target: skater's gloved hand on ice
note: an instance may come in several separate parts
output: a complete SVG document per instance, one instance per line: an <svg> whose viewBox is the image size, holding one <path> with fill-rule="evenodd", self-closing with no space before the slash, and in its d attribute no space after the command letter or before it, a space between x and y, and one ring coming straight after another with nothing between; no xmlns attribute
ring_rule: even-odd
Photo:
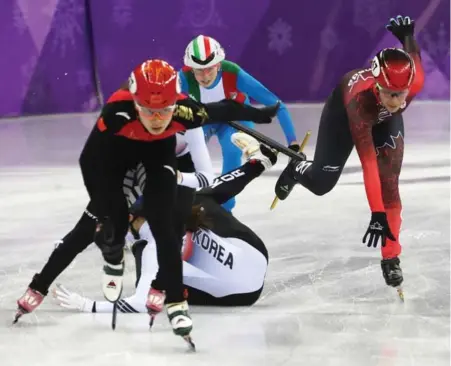
<svg viewBox="0 0 451 366"><path fill-rule="evenodd" d="M386 238L395 241L396 239L390 230L386 214L385 212L373 212L371 218L369 226L362 240L362 243L366 243L368 247L372 246L376 249L379 239L381 239L381 244L384 248L386 244ZM367 241L368 236L369 236L369 240Z"/></svg>
<svg viewBox="0 0 451 366"><path fill-rule="evenodd" d="M53 297L57 300L57 302L60 306L65 308L70 309L78 310L82 312L91 312L93 305L94 301L87 298L85 298L78 294L70 291L66 289L63 285L57 284L55 289L52 290Z"/></svg>
<svg viewBox="0 0 451 366"><path fill-rule="evenodd" d="M402 44L406 37L413 36L415 23L410 17L406 16L404 17L399 15L395 18L390 18L390 24L386 25L386 29L390 31Z"/></svg>

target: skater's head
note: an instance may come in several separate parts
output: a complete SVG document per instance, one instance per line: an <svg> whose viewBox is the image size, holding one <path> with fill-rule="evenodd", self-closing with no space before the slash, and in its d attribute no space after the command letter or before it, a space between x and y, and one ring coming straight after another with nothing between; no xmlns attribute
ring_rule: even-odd
<svg viewBox="0 0 451 366"><path fill-rule="evenodd" d="M415 75L415 68L413 60L408 53L401 49L393 48L389 48L381 51L372 59L372 73L375 79L378 96L381 103L390 113L394 113L404 106L412 83Z"/></svg>
<svg viewBox="0 0 451 366"><path fill-rule="evenodd" d="M214 39L210 37L200 35L190 42L187 47L185 52L184 61L185 66L191 67L196 80L202 87L210 87L215 81L219 72L221 63L225 58L225 52L221 45Z"/></svg>
<svg viewBox="0 0 451 366"><path fill-rule="evenodd" d="M181 92L178 74L174 68L165 61L155 59L146 61L136 67L129 77L129 90L132 94L139 117L139 119L147 130L152 134L158 135L164 132L172 119L176 104Z"/></svg>

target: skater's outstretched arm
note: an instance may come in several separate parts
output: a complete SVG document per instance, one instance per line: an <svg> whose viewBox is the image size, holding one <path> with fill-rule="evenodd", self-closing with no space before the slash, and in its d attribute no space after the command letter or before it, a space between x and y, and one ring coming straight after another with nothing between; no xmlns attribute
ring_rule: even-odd
<svg viewBox="0 0 451 366"><path fill-rule="evenodd" d="M95 301L89 298L84 297L77 293L71 291L59 283L54 290L53 295L61 307L81 312L92 313L112 313L114 305L110 302L106 301ZM132 313L147 312L145 305L146 295L140 300L136 294L135 294L127 298L118 300L117 305L117 311L124 313Z"/></svg>
<svg viewBox="0 0 451 366"><path fill-rule="evenodd" d="M376 151L373 141L372 129L373 127L373 113L369 110L365 109L365 105L372 105L364 102L368 99L374 98L370 92L364 92L359 94L354 98L350 102L346 107L348 116L351 134L362 166L365 189L369 205L372 212L385 212L382 196L381 183L380 182Z"/></svg>
<svg viewBox="0 0 451 366"><path fill-rule="evenodd" d="M235 66L240 69L237 73L237 88L241 91L245 93L251 98L258 102L268 106L276 103L279 99L275 94L268 89L260 82L244 70L237 65ZM285 136L288 145L296 144L297 141L295 129L289 112L284 103L281 103L277 115L280 124Z"/></svg>
<svg viewBox="0 0 451 366"><path fill-rule="evenodd" d="M219 204L223 204L240 193L251 181L259 176L264 170L263 165L257 161L250 162L247 162L240 167L216 178L211 186L204 188L196 194L207 195L214 199Z"/></svg>
<svg viewBox="0 0 451 366"><path fill-rule="evenodd" d="M416 40L414 35L415 21L407 16L398 16L395 18L391 18L389 23L386 27L402 44L404 49L412 58L415 65L415 74L414 79L410 87L408 99L413 99L415 95L420 92L424 85L424 71L421 60L421 51L419 45Z"/></svg>
<svg viewBox="0 0 451 366"><path fill-rule="evenodd" d="M205 124L218 123L225 123L236 120L249 120L261 124L270 123L277 113L280 103L267 107L261 108L257 108L228 99L217 102L203 104L190 98L185 98L177 102L177 106L173 116L173 120L182 124L188 129L196 128Z"/></svg>
<svg viewBox="0 0 451 366"><path fill-rule="evenodd" d="M180 171L180 180L179 184L191 188L203 188L209 186L213 181L215 177L208 148L207 148L202 127L199 127L191 130L187 130L184 136L188 146L190 155L194 165L195 171L192 173Z"/></svg>

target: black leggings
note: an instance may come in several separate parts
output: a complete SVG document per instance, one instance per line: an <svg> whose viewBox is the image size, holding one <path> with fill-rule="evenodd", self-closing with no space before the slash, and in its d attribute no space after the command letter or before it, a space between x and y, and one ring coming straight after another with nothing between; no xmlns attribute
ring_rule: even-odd
<svg viewBox="0 0 451 366"><path fill-rule="evenodd" d="M43 294L47 294L50 286L54 281L67 267L75 258L78 254L85 250L93 241L97 222L95 217L91 212L92 203L89 203L82 216L75 226L62 240L62 241L54 250L46 263L40 273L35 275L29 286ZM178 187L177 193L176 220L176 225L177 235L183 236L183 223L185 219L190 212L194 195L194 189L183 187ZM187 154L177 159L178 169L185 172L194 172L194 166L190 154Z"/></svg>
<svg viewBox="0 0 451 366"><path fill-rule="evenodd" d="M65 270L78 254L85 250L93 241L96 225L96 220L89 211L90 207L89 203L87 208L78 222L72 230L63 238L61 243L54 249L40 273L35 275L29 287L45 295L47 295L49 288L55 279Z"/></svg>
<svg viewBox="0 0 451 366"><path fill-rule="evenodd" d="M317 195L323 195L331 191L337 183L354 145L340 87L337 87L327 99L321 115L314 157L312 161L303 162L301 168L296 174L297 181L313 193ZM404 127L402 114L396 114L373 127L373 141L378 153L378 161L383 193L384 197L396 195L398 178L400 173L403 156L403 145ZM379 150L384 150L384 154L379 154ZM389 184L390 180L396 184Z"/></svg>
<svg viewBox="0 0 451 366"><path fill-rule="evenodd" d="M197 289L184 285L188 291L188 302L190 305L211 306L249 306L254 304L259 298L262 292L263 287L257 291L248 293L234 294L223 297L217 298L207 293Z"/></svg>

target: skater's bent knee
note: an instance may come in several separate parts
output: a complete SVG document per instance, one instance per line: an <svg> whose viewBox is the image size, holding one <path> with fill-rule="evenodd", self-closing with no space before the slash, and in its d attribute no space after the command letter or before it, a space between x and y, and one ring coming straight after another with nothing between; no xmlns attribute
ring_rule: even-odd
<svg viewBox="0 0 451 366"><path fill-rule="evenodd" d="M322 196L327 194L328 193L335 187L336 183L336 181L331 183L327 182L324 182L316 185L311 188L311 192L318 196Z"/></svg>

